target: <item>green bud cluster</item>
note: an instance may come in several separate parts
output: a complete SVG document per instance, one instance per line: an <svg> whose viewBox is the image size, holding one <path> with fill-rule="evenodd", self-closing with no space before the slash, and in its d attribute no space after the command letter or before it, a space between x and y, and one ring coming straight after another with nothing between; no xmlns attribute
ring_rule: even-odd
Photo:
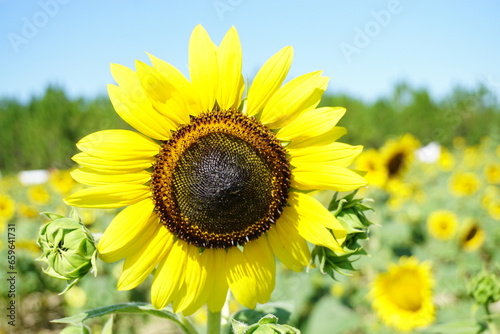
<svg viewBox="0 0 500 334"><path fill-rule="evenodd" d="M497 275L486 271L482 271L470 280L469 289L470 294L478 304L485 304L485 305L496 302L500 300L500 280Z"/></svg>
<svg viewBox="0 0 500 334"><path fill-rule="evenodd" d="M48 275L59 279L72 280L61 294L66 292L92 269L96 275L96 264L97 251L92 233L82 224L80 219L73 211L69 218L59 215L51 213L44 213L51 220L41 227L38 236L37 242L43 253L37 260L48 264L44 271Z"/></svg>
<svg viewBox="0 0 500 334"><path fill-rule="evenodd" d="M299 330L291 326L284 324L278 324L278 318L272 314L268 314L260 319L256 324L248 325L242 322L238 321L234 319L231 320L234 334L259 334L257 333L266 334L300 334Z"/></svg>
<svg viewBox="0 0 500 334"><path fill-rule="evenodd" d="M338 200L336 193L331 201L328 208L346 230L347 236L342 246L346 254L339 256L329 249L321 246L315 246L312 251L311 255L312 257L310 267L318 267L321 272L330 276L335 280L335 273L346 274L355 270L352 264L358 257L352 258L355 256L366 255L365 251L359 243L359 240L367 239L369 226L373 224L365 217L365 211L373 210L363 203L369 200L364 199L354 198L357 192L357 190Z"/></svg>

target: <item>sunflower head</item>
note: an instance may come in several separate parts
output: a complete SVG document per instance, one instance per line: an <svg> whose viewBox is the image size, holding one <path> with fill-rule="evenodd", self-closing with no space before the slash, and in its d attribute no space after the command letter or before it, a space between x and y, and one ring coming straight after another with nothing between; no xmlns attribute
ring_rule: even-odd
<svg viewBox="0 0 500 334"><path fill-rule="evenodd" d="M202 26L197 26L192 33L189 45L189 79L169 63L150 55L151 65L138 61L135 70L112 64L112 74L118 84L107 87L115 111L136 130L104 130L86 136L76 145L81 151L72 158L82 167L72 172L73 179L90 186L69 196L65 202L75 206L101 208L124 208L113 220L99 241L98 248L101 259L110 262L125 259L122 274L118 282L119 290L136 288L156 267L151 293L153 306L162 308L171 303L175 312L191 314L206 302L211 311L220 311L229 288L240 303L249 308L269 300L275 281L275 256L292 270L299 271L308 265L311 256L307 242L326 248L337 254L343 254L347 231L328 210L308 193L315 190L351 191L367 184L362 175L348 168L363 148L335 141L347 132L336 124L346 111L340 107L317 107L329 81L321 72L308 73L284 83L293 58L293 49L286 46L269 59L258 72L246 96L242 72L242 52L237 31L232 27L217 47Z"/></svg>
<svg viewBox="0 0 500 334"><path fill-rule="evenodd" d="M440 153L439 157L437 161L439 168L444 171L451 171L455 165L455 160L452 153L446 148L442 146L440 148Z"/></svg>
<svg viewBox="0 0 500 334"><path fill-rule="evenodd" d="M432 293L433 281L429 263L419 263L417 259L413 257L408 258L401 257L398 264L391 264L387 272L378 275L372 285L370 296L372 300L372 305L379 317L388 325L402 331L409 331L416 328L427 326L434 322L435 316L435 309L432 299Z"/></svg>
<svg viewBox="0 0 500 334"><path fill-rule="evenodd" d="M459 172L451 176L450 182L451 193L459 197L471 196L477 192L480 186L480 181L478 177L475 173L471 172Z"/></svg>
<svg viewBox="0 0 500 334"><path fill-rule="evenodd" d="M8 221L9 220L14 216L15 212L15 203L14 199L10 196L6 194L0 194L0 222ZM4 225L6 224L1 224L3 229Z"/></svg>
<svg viewBox="0 0 500 334"><path fill-rule="evenodd" d="M363 171L366 171L365 177L369 185L377 187L382 187L386 184L388 177L388 173L385 165L382 160L381 155L378 150L372 148L365 151L361 154L356 161L356 168Z"/></svg>
<svg viewBox="0 0 500 334"><path fill-rule="evenodd" d="M448 240L452 238L455 234L457 229L458 223L458 219L455 213L448 210L439 210L431 213L427 220L427 227L430 234L435 238L441 240Z"/></svg>
<svg viewBox="0 0 500 334"><path fill-rule="evenodd" d="M412 161L413 161L415 152L421 145L419 141L412 134L405 134L399 138L388 140L380 150L383 163L386 169L388 178L399 178L404 174Z"/></svg>
<svg viewBox="0 0 500 334"><path fill-rule="evenodd" d="M486 177L487 182L491 184L500 184L500 163L489 163L484 169L484 173Z"/></svg>
<svg viewBox="0 0 500 334"><path fill-rule="evenodd" d="M485 240L486 236L485 230L483 229L475 219L469 219L465 225L461 230L459 238L459 246L464 250L470 252L474 251L480 248L483 244Z"/></svg>
<svg viewBox="0 0 500 334"><path fill-rule="evenodd" d="M48 204L51 198L50 194L47 190L45 186L40 184L41 185L33 185L28 188L28 197L32 203L39 205L44 205Z"/></svg>

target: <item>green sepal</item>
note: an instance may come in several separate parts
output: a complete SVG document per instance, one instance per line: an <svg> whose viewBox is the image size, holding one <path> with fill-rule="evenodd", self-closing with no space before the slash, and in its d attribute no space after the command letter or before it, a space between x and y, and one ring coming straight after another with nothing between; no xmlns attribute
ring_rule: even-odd
<svg viewBox="0 0 500 334"><path fill-rule="evenodd" d="M350 275L355 269L352 264L361 256L367 254L358 241L363 240L368 238L369 227L373 224L366 217L365 212L373 209L364 203L371 200L359 198L354 198L358 191L354 191L342 198L338 199L338 192L334 195L328 207L329 211L335 216L339 223L343 226L347 233L346 238L342 245L345 254L338 255L328 248L320 246L315 246L312 251L311 256L311 260L308 266L308 270L313 267L318 266L321 273L326 274L335 279L335 273L339 273L343 275Z"/></svg>
<svg viewBox="0 0 500 334"><path fill-rule="evenodd" d="M271 314L267 314L259 320L256 324L248 325L243 322L231 318L231 322L234 334L301 334L300 330L288 325L284 324L279 324L278 319L275 315Z"/></svg>

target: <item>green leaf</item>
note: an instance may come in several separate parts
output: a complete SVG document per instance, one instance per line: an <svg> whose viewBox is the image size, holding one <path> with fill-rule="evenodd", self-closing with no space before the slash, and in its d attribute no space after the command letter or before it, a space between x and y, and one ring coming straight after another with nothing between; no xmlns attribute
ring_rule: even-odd
<svg viewBox="0 0 500 334"><path fill-rule="evenodd" d="M89 334L91 333L89 328L87 326L81 325L73 325L71 326L66 327L59 333L62 334Z"/></svg>
<svg viewBox="0 0 500 334"><path fill-rule="evenodd" d="M258 326L255 331L250 332L248 333L259 334L274 334L279 333L272 328L268 326Z"/></svg>
<svg viewBox="0 0 500 334"><path fill-rule="evenodd" d="M113 314L105 324L101 332L101 334L113 334L112 330L113 324Z"/></svg>
<svg viewBox="0 0 500 334"><path fill-rule="evenodd" d="M55 213L47 212L41 212L41 215L44 215L47 219L52 220L60 219L61 218L66 218L63 216Z"/></svg>
<svg viewBox="0 0 500 334"><path fill-rule="evenodd" d="M81 222L81 218L80 217L74 208L72 208L72 209L69 216L70 218L78 222Z"/></svg>
<svg viewBox="0 0 500 334"><path fill-rule="evenodd" d="M234 334L245 334L249 326L244 323L234 319L235 318L231 319L231 324L233 331Z"/></svg>
<svg viewBox="0 0 500 334"><path fill-rule="evenodd" d="M60 323L65 323L75 325L80 325L83 321L109 314L120 313L127 313L146 314L170 320L176 323L183 332L192 334L193 332L188 329L177 317L175 314L166 310L158 310L146 303L124 303L122 304L117 304L94 309L83 312L72 316L54 320L51 322Z"/></svg>
<svg viewBox="0 0 500 334"><path fill-rule="evenodd" d="M455 321L447 323L434 325L435 326L428 327L421 332L428 334L461 334L480 333L484 327L480 324L472 320L458 320L460 321Z"/></svg>
<svg viewBox="0 0 500 334"><path fill-rule="evenodd" d="M275 315L271 314L267 314L258 321L259 325L268 324L274 324L278 323L278 319Z"/></svg>

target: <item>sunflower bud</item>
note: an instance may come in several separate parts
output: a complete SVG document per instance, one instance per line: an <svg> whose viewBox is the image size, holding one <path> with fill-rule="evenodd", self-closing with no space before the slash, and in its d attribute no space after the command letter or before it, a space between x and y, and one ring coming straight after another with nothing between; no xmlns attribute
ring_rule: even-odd
<svg viewBox="0 0 500 334"><path fill-rule="evenodd" d="M471 279L469 287L470 294L478 304L488 304L493 303L500 300L500 279L494 274L483 271Z"/></svg>
<svg viewBox="0 0 500 334"><path fill-rule="evenodd" d="M245 323L232 319L233 332L236 334L258 333L295 334L300 334L299 330L295 328L285 324L278 324L278 318L272 314L268 314L259 320L258 323L251 325L246 325Z"/></svg>
<svg viewBox="0 0 500 334"><path fill-rule="evenodd" d="M90 231L81 223L80 219L76 214L72 213L70 218L65 217L53 214L45 214L51 221L41 227L37 242L43 253L37 260L48 263L48 267L44 271L47 275L57 278L67 280L72 280L61 294L70 289L77 281L83 277L93 268L96 273L95 261L97 254L94 239Z"/></svg>

